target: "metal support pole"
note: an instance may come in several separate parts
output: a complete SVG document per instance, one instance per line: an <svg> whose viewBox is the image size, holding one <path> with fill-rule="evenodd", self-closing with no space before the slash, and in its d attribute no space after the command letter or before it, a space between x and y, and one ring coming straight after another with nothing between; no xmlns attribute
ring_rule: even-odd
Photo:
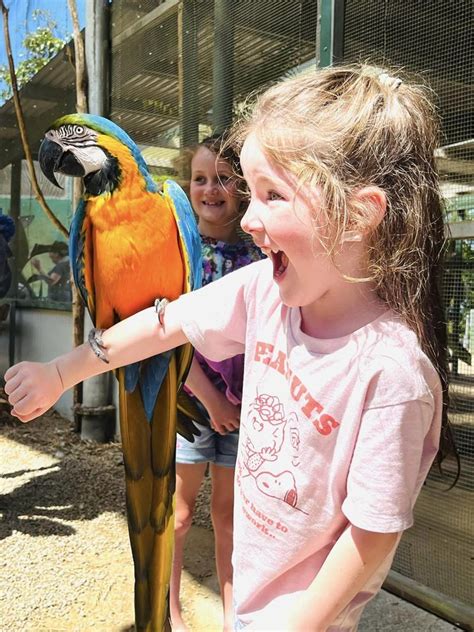
<svg viewBox="0 0 474 632"><path fill-rule="evenodd" d="M14 261L12 272L12 300L10 305L9 320L9 367L15 363L16 306L16 299L18 291L18 284L19 238L19 227L21 207L21 175L22 161L19 160L12 163L11 168L10 210L10 215L15 223L17 238L14 237L13 247Z"/></svg>
<svg viewBox="0 0 474 632"><path fill-rule="evenodd" d="M317 67L326 67L331 65L332 61L332 44L333 22L333 0L318 0L318 30L317 34L318 50L318 54Z"/></svg>
<svg viewBox="0 0 474 632"><path fill-rule="evenodd" d="M90 113L102 116L108 116L110 92L109 88L110 68L110 36L109 32L110 10L109 0L86 0L86 12L87 18L85 36L85 53L88 78L88 104Z"/></svg>
<svg viewBox="0 0 474 632"><path fill-rule="evenodd" d="M182 0L178 7L178 68L179 102L181 141L181 148L197 143L199 139L199 104L198 81L198 59L197 30L195 22L195 10L194 1Z"/></svg>
<svg viewBox="0 0 474 632"><path fill-rule="evenodd" d="M333 34L332 57L333 63L342 63L344 60L344 39L345 17L345 0L334 0L333 11Z"/></svg>
<svg viewBox="0 0 474 632"><path fill-rule="evenodd" d="M109 50L109 0L86 0L86 13L87 17L85 38L86 48L85 54L88 79L88 104L90 113L102 116L107 116L109 111ZM114 408L111 404L111 391L110 374L106 373L85 381L83 387L83 404L75 412L82 416L81 431L81 438L105 443L113 437L115 430L115 419ZM86 314L85 333L86 339L92 324L90 319Z"/></svg>
<svg viewBox="0 0 474 632"><path fill-rule="evenodd" d="M383 585L384 589L422 608L431 612L440 617L453 623L464 630L470 631L474 630L474 607L469 604L462 603L447 595L442 594L407 577L394 571L390 571Z"/></svg>
<svg viewBox="0 0 474 632"><path fill-rule="evenodd" d="M232 123L233 111L234 55L234 25L232 0L214 0L214 37L213 60L213 127L215 132L220 133Z"/></svg>
<svg viewBox="0 0 474 632"><path fill-rule="evenodd" d="M344 40L345 0L318 0L318 22L317 35L318 67L326 67L343 60L344 54L343 46Z"/></svg>

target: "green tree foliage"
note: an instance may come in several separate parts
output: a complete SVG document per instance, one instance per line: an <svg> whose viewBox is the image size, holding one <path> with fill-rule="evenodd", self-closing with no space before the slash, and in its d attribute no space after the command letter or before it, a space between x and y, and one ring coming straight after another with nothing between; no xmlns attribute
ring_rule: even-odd
<svg viewBox="0 0 474 632"><path fill-rule="evenodd" d="M58 52L62 49L67 41L56 34L57 23L51 17L48 11L42 10L35 10L32 14L32 19L38 23L36 30L27 34L23 42L24 52L19 55L25 58L16 65L16 70L17 80L19 87L25 84ZM8 66L0 65L0 101L8 100L12 95L11 81ZM3 90L1 87L3 83Z"/></svg>

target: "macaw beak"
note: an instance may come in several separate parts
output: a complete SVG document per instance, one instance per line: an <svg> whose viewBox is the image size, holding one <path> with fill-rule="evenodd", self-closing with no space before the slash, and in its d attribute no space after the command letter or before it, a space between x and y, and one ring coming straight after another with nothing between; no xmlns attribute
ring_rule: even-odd
<svg viewBox="0 0 474 632"><path fill-rule="evenodd" d="M86 174L83 167L71 151L64 151L62 147L53 141L46 138L42 142L39 151L38 160L42 171L47 179L54 185L62 189L55 177L54 173L59 172L69 176L82 177Z"/></svg>

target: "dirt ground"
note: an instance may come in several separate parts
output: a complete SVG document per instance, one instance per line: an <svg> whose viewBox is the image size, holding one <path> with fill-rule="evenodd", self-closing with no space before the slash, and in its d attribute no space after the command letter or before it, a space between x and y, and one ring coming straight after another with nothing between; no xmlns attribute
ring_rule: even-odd
<svg viewBox="0 0 474 632"><path fill-rule="evenodd" d="M92 629L98 632L123 632L133 629L133 571L126 524L122 457L119 443L100 445L81 441L71 428L71 424L54 413L26 426L14 420L5 411L0 413L0 632L8 632L78 632ZM193 630L221 630L220 603L214 570L213 541L208 509L209 484L206 480L198 500L195 523L189 538L183 578L184 615Z"/></svg>

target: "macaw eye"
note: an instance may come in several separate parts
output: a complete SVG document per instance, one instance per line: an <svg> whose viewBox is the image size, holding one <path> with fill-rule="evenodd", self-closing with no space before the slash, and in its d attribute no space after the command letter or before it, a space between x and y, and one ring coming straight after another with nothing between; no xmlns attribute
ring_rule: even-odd
<svg viewBox="0 0 474 632"><path fill-rule="evenodd" d="M78 135L82 135L84 131L84 128L82 126L78 125L76 125L74 129L74 133Z"/></svg>

